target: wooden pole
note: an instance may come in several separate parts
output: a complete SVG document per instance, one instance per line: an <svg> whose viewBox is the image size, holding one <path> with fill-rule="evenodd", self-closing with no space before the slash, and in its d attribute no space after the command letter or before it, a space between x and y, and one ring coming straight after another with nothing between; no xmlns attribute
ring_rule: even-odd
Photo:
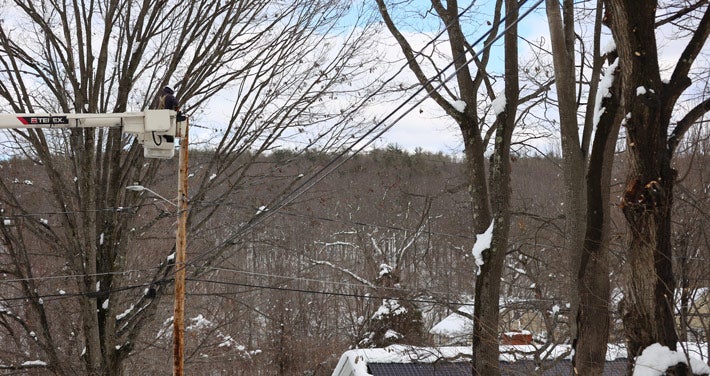
<svg viewBox="0 0 710 376"><path fill-rule="evenodd" d="M173 343L174 347L173 362L173 376L183 376L184 372L184 334L185 282L186 272L185 268L186 264L186 240L188 209L188 131L189 121L185 120L184 125L184 129L178 129L178 137L180 137L179 164L178 189L178 217L176 237L175 273L174 316L174 320Z"/></svg>

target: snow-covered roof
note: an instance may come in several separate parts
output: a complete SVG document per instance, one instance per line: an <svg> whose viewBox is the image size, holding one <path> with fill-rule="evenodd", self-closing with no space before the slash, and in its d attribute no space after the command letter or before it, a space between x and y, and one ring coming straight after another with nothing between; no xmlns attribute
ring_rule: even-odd
<svg viewBox="0 0 710 376"><path fill-rule="evenodd" d="M456 312L454 312L435 325L430 329L430 333L447 337L452 337L469 336L472 334L473 330L472 320ZM468 314L473 315L474 309L472 305L459 307L459 311Z"/></svg>
<svg viewBox="0 0 710 376"><path fill-rule="evenodd" d="M417 347L402 345L393 345L385 348L363 349L355 349L346 351L341 357L334 371L332 376L372 376L368 371L368 365L385 363L398 364L408 364L412 363L427 364L445 360L452 363L469 361L472 350L470 346L434 347ZM520 367L529 366L534 357L534 353L541 348L536 345L504 345L499 348L501 366L520 363ZM647 368L660 361L680 359L681 352L675 353L663 347L653 345L638 360L641 370L645 364ZM687 351L694 369L705 371L707 366L702 364L702 359L708 360L707 343L679 343L678 348ZM571 349L569 345L557 345L545 350L539 355L541 359L561 359L562 363L571 361ZM624 345L609 344L606 354L607 364L627 358L627 353ZM653 372L641 375L657 375ZM685 352L681 355L685 360Z"/></svg>
<svg viewBox="0 0 710 376"><path fill-rule="evenodd" d="M367 363L432 363L443 358L453 361L457 360L462 361L471 356L472 351L471 347L445 347L429 348L398 345L394 345L384 348L362 349L355 349L346 351L341 357L332 375L333 376L368 376Z"/></svg>
<svg viewBox="0 0 710 376"><path fill-rule="evenodd" d="M470 346L434 347L417 347L401 345L394 345L384 348L347 350L341 357L334 371L332 376L372 376L368 371L368 365L385 363L392 364L405 364L414 363L421 364L438 363L444 360L449 363L470 361L472 350ZM529 345L509 345L500 347L500 354L499 359L502 365L519 362L529 362L534 359L534 353L539 350L541 346ZM539 357L550 360L562 358L568 362L571 358L571 353L569 345L557 345L545 350ZM621 346L610 344L607 353L607 361L626 358L626 350Z"/></svg>

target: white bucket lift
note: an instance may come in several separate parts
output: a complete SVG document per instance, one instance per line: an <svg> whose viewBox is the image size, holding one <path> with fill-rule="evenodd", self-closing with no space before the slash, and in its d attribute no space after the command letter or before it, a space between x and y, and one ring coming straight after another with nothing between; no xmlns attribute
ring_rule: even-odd
<svg viewBox="0 0 710 376"><path fill-rule="evenodd" d="M148 110L144 112L126 113L92 114L56 114L42 113L20 114L0 114L0 129L19 128L86 128L109 127L122 127L122 132L134 134L144 148L144 157L149 158L169 159L173 157L175 148L174 140L179 126L183 129L185 122L177 123L177 111L161 109L162 110Z"/></svg>

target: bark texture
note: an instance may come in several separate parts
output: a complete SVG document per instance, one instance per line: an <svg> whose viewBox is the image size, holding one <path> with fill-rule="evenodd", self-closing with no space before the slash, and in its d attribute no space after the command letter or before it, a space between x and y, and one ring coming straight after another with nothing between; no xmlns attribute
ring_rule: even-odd
<svg viewBox="0 0 710 376"><path fill-rule="evenodd" d="M618 79L610 90L610 96L604 98L604 111L595 125L595 100L601 68L601 58L599 54L599 43L601 8L597 9L592 73L589 87L583 137L580 143L577 115L576 87L574 49L575 32L573 1L564 0L561 13L559 2L550 0L546 4L553 54L560 118L560 131L562 143L566 206L565 214L566 246L570 256L571 281L570 297L571 311L570 333L574 349L573 363L577 374L590 375L603 375L609 330L609 281L608 276L609 188L614 149L619 128L618 107L619 100ZM596 127L589 163L587 161L590 138ZM612 66L605 74L612 75L616 72Z"/></svg>
<svg viewBox="0 0 710 376"><path fill-rule="evenodd" d="M611 28L620 59L621 91L621 106L626 116L627 149L629 164L628 183L622 198L621 208L629 226L628 266L625 297L622 308L630 360L648 346L656 342L675 350L677 341L673 311L673 299L676 283L673 272L673 251L671 241L671 212L676 171L671 166L675 143L686 131L680 121L672 131L670 125L677 100L691 82L687 73L708 37L710 18L707 6L669 81L661 81L655 30L657 3L626 0L606 0L606 20Z"/></svg>

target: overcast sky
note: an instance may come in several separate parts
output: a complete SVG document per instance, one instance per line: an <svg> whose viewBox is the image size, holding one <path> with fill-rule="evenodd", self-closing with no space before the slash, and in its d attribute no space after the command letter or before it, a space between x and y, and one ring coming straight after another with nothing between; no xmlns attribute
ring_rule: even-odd
<svg viewBox="0 0 710 376"><path fill-rule="evenodd" d="M426 151L460 155L463 149L458 126L447 117L443 113L433 101L427 99L424 103L414 106L415 100L403 107L409 110L413 105L415 109L398 121L387 133L371 145L375 147L383 147L393 144L410 151L420 148ZM222 99L216 98L204 114L197 117L198 122L214 128L226 122L231 112L231 106L222 104L229 101L228 94L223 94ZM539 8L519 24L520 33L530 40L536 40L547 35L543 9ZM492 10L486 7L473 8L470 12L473 18L467 21L470 26L468 32L470 41L478 40L489 27L485 21L493 18L489 15ZM415 47L429 42L438 30L422 30L428 24L414 21L410 26L403 22L402 31L406 33ZM372 117L382 118L404 101L400 100L393 102L383 102L371 107L368 111L372 113ZM495 44L489 66L490 71L503 71L502 39ZM392 60L401 58L401 51L398 47L386 49L387 53L392 56L387 59ZM383 42L394 46L395 42L385 29L381 36ZM196 138L203 140L206 136L208 131L192 128ZM414 82L413 76L408 69L404 69L401 80ZM529 52L527 45L520 41L521 61ZM480 50L483 44L474 46L475 50ZM390 125L397 116L383 125ZM428 1L422 3L425 9ZM482 5L493 2L481 2ZM417 26L421 30L413 30ZM396 66L402 66L403 62Z"/></svg>

